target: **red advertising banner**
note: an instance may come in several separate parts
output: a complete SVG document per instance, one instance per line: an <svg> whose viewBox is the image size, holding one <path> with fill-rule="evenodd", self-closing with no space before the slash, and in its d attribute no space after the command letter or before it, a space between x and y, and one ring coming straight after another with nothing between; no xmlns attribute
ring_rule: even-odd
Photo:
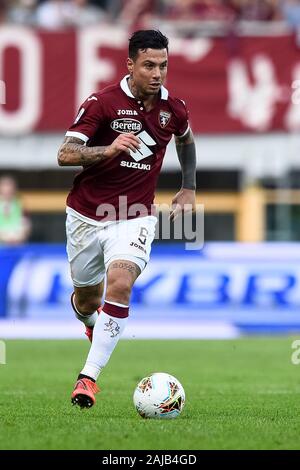
<svg viewBox="0 0 300 470"><path fill-rule="evenodd" d="M188 39L170 38L170 60L166 86L171 94L185 100L190 111L191 124L196 133L266 132L278 130L295 131L300 130L300 51L291 35L278 37L206 38ZM128 32L107 26L96 27L74 31L48 32L13 26L1 26L0 32L0 135L20 135L32 132L64 131L73 120L80 104L89 94L121 79L126 73Z"/></svg>

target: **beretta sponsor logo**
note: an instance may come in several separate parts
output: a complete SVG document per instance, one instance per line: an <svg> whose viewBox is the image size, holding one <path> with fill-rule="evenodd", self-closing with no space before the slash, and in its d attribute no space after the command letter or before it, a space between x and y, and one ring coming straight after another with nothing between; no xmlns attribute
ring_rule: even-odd
<svg viewBox="0 0 300 470"><path fill-rule="evenodd" d="M121 118L115 120L111 122L111 128L115 131L121 133L126 133L130 132L137 133L141 131L142 127L142 125L140 121L134 119L128 118Z"/></svg>

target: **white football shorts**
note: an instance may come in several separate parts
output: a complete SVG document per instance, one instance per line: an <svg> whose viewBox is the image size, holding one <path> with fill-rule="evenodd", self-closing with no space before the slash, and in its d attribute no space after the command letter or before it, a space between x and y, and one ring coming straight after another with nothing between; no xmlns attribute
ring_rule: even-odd
<svg viewBox="0 0 300 470"><path fill-rule="evenodd" d="M89 223L86 218L77 213L68 207L67 212L66 226L67 244L67 253L71 271L71 275L74 286L79 287L92 286L101 282L104 278L109 265L113 261L119 259L130 261L138 265L142 272L149 260L152 242L155 236L155 227L157 222L157 218L151 215L143 217L126 220L101 222L93 221Z"/></svg>

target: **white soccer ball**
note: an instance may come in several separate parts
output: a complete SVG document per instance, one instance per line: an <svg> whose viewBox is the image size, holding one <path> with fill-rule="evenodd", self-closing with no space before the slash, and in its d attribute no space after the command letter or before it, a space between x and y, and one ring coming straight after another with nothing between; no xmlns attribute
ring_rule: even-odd
<svg viewBox="0 0 300 470"><path fill-rule="evenodd" d="M133 396L133 402L138 413L144 418L161 418L168 419L175 418L180 415L185 403L185 392L180 382L174 377L166 373L155 373L144 378L138 383Z"/></svg>

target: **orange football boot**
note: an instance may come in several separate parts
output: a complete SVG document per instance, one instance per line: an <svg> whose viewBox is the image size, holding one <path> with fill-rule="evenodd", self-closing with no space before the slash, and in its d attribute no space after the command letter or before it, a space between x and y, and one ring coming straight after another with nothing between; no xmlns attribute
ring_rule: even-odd
<svg viewBox="0 0 300 470"><path fill-rule="evenodd" d="M77 381L71 396L71 401L73 405L77 405L81 408L90 408L96 403L95 394L101 391L95 382L86 378L83 378L78 380Z"/></svg>

